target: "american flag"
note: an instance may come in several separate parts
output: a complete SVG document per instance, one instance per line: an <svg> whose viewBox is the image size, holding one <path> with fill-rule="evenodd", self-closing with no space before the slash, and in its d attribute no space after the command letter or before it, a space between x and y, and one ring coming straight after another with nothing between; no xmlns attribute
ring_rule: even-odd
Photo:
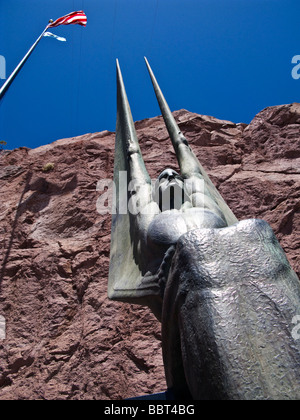
<svg viewBox="0 0 300 420"><path fill-rule="evenodd" d="M48 25L48 28L51 28L56 27L61 25L78 24L84 26L86 26L87 22L87 17L83 11L74 11L76 12L69 13L69 14L62 17L53 22Z"/></svg>

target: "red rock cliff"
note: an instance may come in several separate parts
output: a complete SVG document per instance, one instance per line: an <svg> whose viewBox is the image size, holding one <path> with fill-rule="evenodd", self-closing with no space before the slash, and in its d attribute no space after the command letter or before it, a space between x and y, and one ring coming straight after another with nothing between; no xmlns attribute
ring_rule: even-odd
<svg viewBox="0 0 300 420"><path fill-rule="evenodd" d="M96 203L101 193L95 189L99 179L112 178L114 157L114 133L102 132L59 141L31 150L24 148L0 153L0 242L1 246L0 267L0 315L6 318L6 340L0 340L0 399L120 399L166 390L160 346L160 325L146 308L111 302L107 300L107 284L110 242L110 216L97 214ZM300 103L269 108L256 116L250 125L238 124L192 113L182 110L174 113L176 119L199 159L231 208L240 219L256 217L266 219L274 229L295 271L300 273ZM151 177L155 178L166 166L177 168L175 156L161 116L135 123L145 161Z"/></svg>

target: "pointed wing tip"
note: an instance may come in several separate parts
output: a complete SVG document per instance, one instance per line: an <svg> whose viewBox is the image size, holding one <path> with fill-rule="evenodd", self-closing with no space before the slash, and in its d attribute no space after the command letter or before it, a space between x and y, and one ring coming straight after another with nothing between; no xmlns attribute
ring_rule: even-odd
<svg viewBox="0 0 300 420"><path fill-rule="evenodd" d="M120 63L119 65L119 61L120 60L116 59L116 67L118 79L120 79L122 74L121 72Z"/></svg>
<svg viewBox="0 0 300 420"><path fill-rule="evenodd" d="M147 68L149 73L151 77L151 80L153 76L153 72L148 60L146 59L148 58L144 57Z"/></svg>

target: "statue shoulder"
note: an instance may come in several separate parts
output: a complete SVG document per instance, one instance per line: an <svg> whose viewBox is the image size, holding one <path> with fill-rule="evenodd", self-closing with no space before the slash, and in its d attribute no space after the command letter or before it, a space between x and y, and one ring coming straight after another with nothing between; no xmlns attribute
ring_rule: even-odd
<svg viewBox="0 0 300 420"><path fill-rule="evenodd" d="M181 211L175 210L171 210L169 211L163 212L157 215L154 219L149 226L148 233L148 242L161 245L167 245L176 244L178 240L181 236L187 232L187 227L184 216Z"/></svg>

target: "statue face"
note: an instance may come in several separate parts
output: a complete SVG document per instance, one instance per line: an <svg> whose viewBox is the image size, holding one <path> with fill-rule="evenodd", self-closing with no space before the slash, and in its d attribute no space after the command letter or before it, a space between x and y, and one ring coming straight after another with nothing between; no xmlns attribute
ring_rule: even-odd
<svg viewBox="0 0 300 420"><path fill-rule="evenodd" d="M182 186L182 189L184 185L183 180L183 179L175 170L168 168L162 172L159 176L158 179L160 189L161 188L167 187L167 185L173 184L177 184Z"/></svg>
<svg viewBox="0 0 300 420"><path fill-rule="evenodd" d="M172 169L168 168L161 173L158 178L155 185L154 192L154 199L159 205L161 211L177 209L179 210L186 199L184 191L184 180L177 172Z"/></svg>

